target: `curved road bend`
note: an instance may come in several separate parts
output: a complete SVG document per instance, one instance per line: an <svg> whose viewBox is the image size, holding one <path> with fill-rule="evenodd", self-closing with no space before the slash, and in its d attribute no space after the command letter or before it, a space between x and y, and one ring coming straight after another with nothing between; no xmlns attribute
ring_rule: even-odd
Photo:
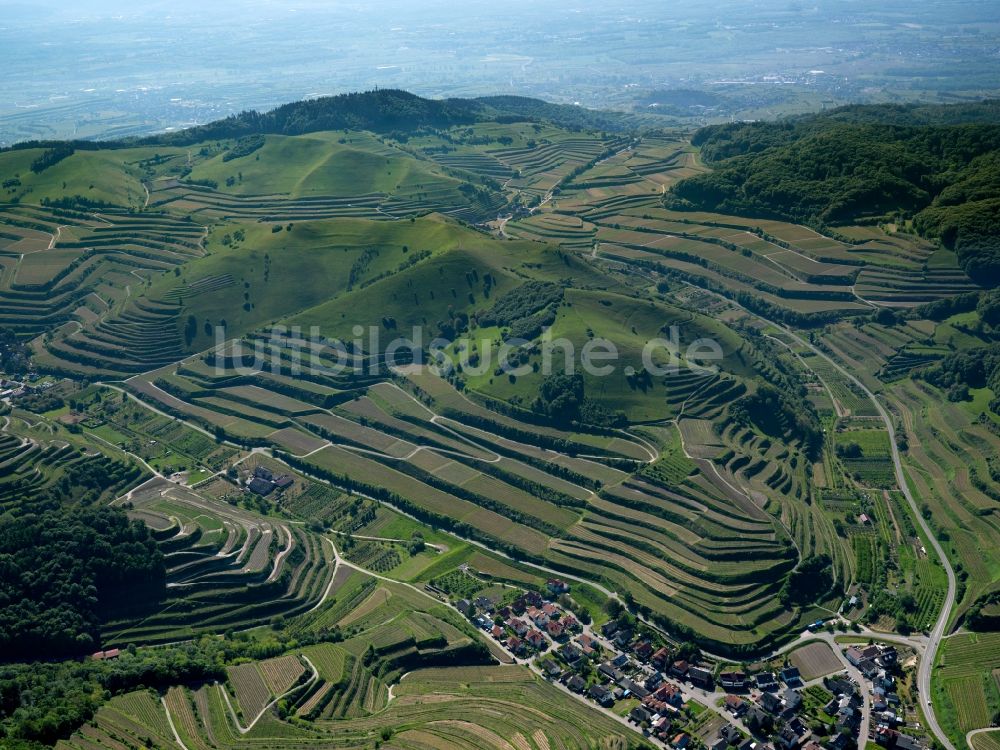
<svg viewBox="0 0 1000 750"><path fill-rule="evenodd" d="M797 342L825 360L841 374L852 382L873 402L886 428L890 439L891 453L897 482L922 530L934 549L947 574L948 584L945 600L938 618L928 640L926 649L918 667L918 691L924 702L922 708L928 726L946 750L957 750L938 723L929 699L931 692L931 677L936 654L955 603L956 581L954 571L940 544L922 515L905 479L891 419L882 404L864 384L824 352L784 326L754 313L736 302L713 292L709 292L783 332ZM562 577L593 585L591 581L561 573ZM602 590L605 595L618 598L613 592ZM477 546L489 549L484 545L473 542Z"/></svg>
<svg viewBox="0 0 1000 750"><path fill-rule="evenodd" d="M896 480L908 503L920 527L932 546L947 574L948 584L946 596L936 623L930 634L925 651L919 663L917 680L922 709L927 725L946 750L957 750L938 723L933 706L930 702L931 690L931 680L936 654L955 603L956 589L956 578L952 567L944 551L921 512L907 484L895 438L895 431L890 416L875 395L857 378L824 352L786 327L749 310L738 303L714 292L709 293L743 310L750 315L780 330L799 344L806 347L825 360L841 374L858 387L874 404L888 432Z"/></svg>
<svg viewBox="0 0 1000 750"><path fill-rule="evenodd" d="M897 482L924 534L934 549L947 575L948 585L944 603L934 627L930 633L925 651L918 668L918 691L922 703L921 708L929 728L947 750L957 750L938 723L931 700L931 679L937 651L948 623L956 599L956 576L943 548L933 533L915 500L906 481L901 462L892 420L880 401L875 396L861 381L842 367L829 356L810 343L803 341L793 334L784 330L824 359L859 388L874 404L886 427L890 441L891 453Z"/></svg>

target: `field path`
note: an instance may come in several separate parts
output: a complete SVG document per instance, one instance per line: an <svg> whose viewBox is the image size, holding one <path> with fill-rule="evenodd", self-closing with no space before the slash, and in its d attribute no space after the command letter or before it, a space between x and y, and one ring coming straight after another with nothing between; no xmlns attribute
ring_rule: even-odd
<svg viewBox="0 0 1000 750"><path fill-rule="evenodd" d="M974 750L973 737L977 735L992 732L1000 732L1000 728L994 727L987 727L985 728L975 729L968 732L965 736L965 740L969 750Z"/></svg>
<svg viewBox="0 0 1000 750"><path fill-rule="evenodd" d="M330 531L340 536L348 536L355 539L393 543L400 543L407 544L412 540L404 539L392 538L354 534L349 532L334 530ZM430 547L440 552L444 552L448 550L447 545L435 544L425 541L424 544L426 547Z"/></svg>
<svg viewBox="0 0 1000 750"><path fill-rule="evenodd" d="M161 702L163 706L168 724L173 734L175 742L183 750L190 750L182 741L173 721L169 708L164 697L161 696Z"/></svg>
<svg viewBox="0 0 1000 750"><path fill-rule="evenodd" d="M310 678L304 683L294 685L286 691L269 702L245 728L240 724L226 688L222 684L218 684L233 721L240 734L247 734L264 715L270 709L286 696L303 686L308 685L320 678L318 670L309 658L303 654L299 654L313 672Z"/></svg>
<svg viewBox="0 0 1000 750"><path fill-rule="evenodd" d="M47 249L52 250L57 242L59 241L61 234L63 228L70 225L58 225L55 231L52 235Z"/></svg>
<svg viewBox="0 0 1000 750"><path fill-rule="evenodd" d="M287 540L286 547L276 555L274 561L273 569L266 582L270 583L277 579L281 571L281 564L284 558L291 552L294 547L294 539L288 527L282 524L281 528Z"/></svg>

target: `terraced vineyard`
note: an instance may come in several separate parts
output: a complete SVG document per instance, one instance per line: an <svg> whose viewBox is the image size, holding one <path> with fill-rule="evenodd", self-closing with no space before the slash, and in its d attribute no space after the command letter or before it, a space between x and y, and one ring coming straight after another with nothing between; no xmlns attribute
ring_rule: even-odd
<svg viewBox="0 0 1000 750"><path fill-rule="evenodd" d="M97 445L89 444L37 420L33 415L14 412L13 416L5 417L4 429L0 436L0 512L9 513L41 508L48 502L61 500L73 491L84 501L110 500L149 476L140 466L111 452L106 453Z"/></svg>
<svg viewBox="0 0 1000 750"><path fill-rule="evenodd" d="M292 725L269 715L262 718L248 733L240 734L217 687L203 687L193 691L178 687L168 691L163 707L146 693L128 694L99 711L93 726L87 726L71 738L56 745L62 750L74 748L114 747L120 737L141 746L149 739L155 748L177 747L171 734L163 734L168 714L186 748L240 748L264 745L270 748L301 748L334 741L343 748L366 747L383 734L385 725L399 728L391 733L393 746L404 748L424 748L431 742L454 748L501 748L509 746L508 737L527 747L560 747L583 750L599 746L622 747L639 737L609 718L594 715L579 703L520 667L476 667L451 669L426 669L414 671L398 687L394 701L374 715ZM456 689L456 678L460 679L461 689Z"/></svg>
<svg viewBox="0 0 1000 750"><path fill-rule="evenodd" d="M904 308L977 288L958 267L955 257L911 235L891 234L869 227L838 227L838 240L806 227L768 219L752 219L703 212L666 210L659 205L658 194L682 179L703 170L683 141L650 136L561 187L559 198L529 217L508 223L504 231L518 236L544 240L589 253L595 245L597 254L648 269L743 300L751 298L783 313L791 321L830 320L867 313L875 303Z"/></svg>
<svg viewBox="0 0 1000 750"><path fill-rule="evenodd" d="M130 692L115 698L99 710L94 719L57 748L115 747L124 742L139 746L204 748L260 746L293 748L334 742L341 747L365 747L389 733L395 746L420 748L433 736L453 747L504 747L518 733L531 747L559 746L569 748L624 747L638 736L602 714L591 716L585 706L520 666L483 665L484 653L470 646L472 628L449 607L402 585L378 582L362 574L345 578L334 585L331 600L317 610L300 637L310 632L329 636L333 624L347 637L292 648L288 653L261 660L243 660L226 668L224 682L167 687L161 696L152 691ZM587 730L580 729L586 715Z"/></svg>
<svg viewBox="0 0 1000 750"><path fill-rule="evenodd" d="M128 498L129 512L160 531L161 546L167 561L167 597L153 606L120 611L117 618L105 624L105 639L110 644L166 642L202 633L250 626L274 617L290 617L310 611L325 595L334 574L330 550L317 536L296 525L284 524L232 506L203 493L160 481L147 484Z"/></svg>
<svg viewBox="0 0 1000 750"><path fill-rule="evenodd" d="M149 211L211 224L202 244L209 254L152 281L142 294L37 345L40 361L85 375L122 378L129 395L190 426L189 433L270 452L291 467L330 483L344 495L363 494L529 562L585 576L609 590L626 591L666 627L736 650L793 633L809 613L785 610L775 599L782 580L801 554L827 552L845 583L851 577L853 552L835 533L829 518L801 501L812 494L802 446L786 447L750 430L724 431L729 406L755 390L755 348L715 318L674 304L667 298L636 300L633 283L592 263L618 251L662 255L659 237L676 250L670 258L717 257L722 279L750 278L777 299L859 306L842 292L855 275L826 256L823 239L786 224L701 226L655 205L665 186L699 168L685 144L657 135L646 142L514 124L473 129L455 151L437 151L437 140L425 135L409 144L450 171L504 182L503 191L537 203L533 215L507 223L509 233L548 242L492 242L438 217L399 223L389 205L403 199L392 190L344 193L344 185L292 184L285 167L250 189L258 162L253 155L224 162L211 150L197 158L188 180L161 166L149 178ZM461 384L468 398L443 380L376 366L365 374L284 375L281 369L311 347L293 337L271 341L256 329L275 318L345 339L360 321L358 300L374 295L385 301L380 322L399 330L437 319L476 315L518 286L526 275L547 283L570 274L575 280L554 308L552 332L583 348L596 330L614 340L623 358L638 365L643 344L674 325L683 330L682 345L707 335L723 343L723 367L716 372L685 366L656 380L641 381L621 370L611 378L586 378L585 388L595 402L634 421L702 420L717 437L713 446L678 445L678 436L656 427L645 433L559 429L533 424L525 407L543 379L531 372L514 380L466 370ZM289 545L319 560L323 550L272 524L273 539L246 531L248 576L264 576L264 561ZM315 488L290 500L290 508L348 531L337 497ZM172 580L171 589L196 608L207 606L212 584L239 580L229 570L204 575L192 558L192 580ZM409 557L382 543L365 541L351 550L351 559L381 571L416 570ZM167 609L131 636L166 637L180 623ZM238 623L251 609L233 604L213 609L205 629ZM369 140L347 149L400 160L397 145ZM319 584L306 577L283 613L314 601ZM217 470L226 463L204 445L189 462ZM283 139L259 148L260 165L290 147ZM218 343L219 329L229 341L246 335L244 345L192 356ZM158 439L151 430L124 423L120 433ZM302 148L343 153L320 137ZM270 350L247 369L249 346ZM830 301L805 290L817 285L837 292ZM802 238L801 256L785 247L786 237ZM631 174L626 186L614 186L615 174ZM139 494L135 510L153 522ZM319 356L335 372L332 351ZM247 519L228 518L229 524L249 527Z"/></svg>
<svg viewBox="0 0 1000 750"><path fill-rule="evenodd" d="M992 497L993 488L986 479L989 475L988 460L998 451L998 439L989 422L979 419L979 414L970 405L950 403L931 386L920 381L905 381L892 389L896 404L909 425L910 434L919 435L921 440L911 443L907 456L907 474L929 511L951 538L946 546L956 563L968 576L964 597L959 600L955 617L960 617L980 595L993 589L993 569L998 531L991 510L997 501Z"/></svg>
<svg viewBox="0 0 1000 750"><path fill-rule="evenodd" d="M0 323L21 335L34 335L74 322L80 326L89 324L112 308L121 305L145 286L153 275L169 271L203 254L204 229L198 225L163 214L132 214L110 210L92 213L63 209L49 209L24 205L0 205L0 223L3 227L0 249L4 272L0 277ZM100 352L101 339L95 335L89 351Z"/></svg>
<svg viewBox="0 0 1000 750"><path fill-rule="evenodd" d="M52 152L31 147L0 153L0 171L18 172L16 202L0 205L0 322L52 379L14 383L0 439L0 512L15 516L39 504L112 504L149 526L166 563L166 590L159 600L116 603L101 625L102 647L165 644L218 634L242 656L217 658L213 680L117 695L61 747L371 747L624 748L638 737L521 668L490 666L470 625L428 592L465 596L564 577L602 623L619 599L667 636L740 661L792 640L856 593L862 601L848 615L876 628L930 630L949 594L948 577L897 482L890 433L868 389L886 409L910 488L960 574L954 625L996 591L998 432L987 375L969 387L934 374L957 354L990 343L993 329L956 254L895 218L833 227L693 210L670 197L679 181L707 172L694 138L664 131L596 132L508 115L482 120L447 119L415 130L301 132L293 121L277 131L173 145ZM990 636L962 633L945 646L936 693L952 732L985 726L998 709L996 686L968 656ZM576 356L605 345L615 349L611 372L570 374ZM802 562L819 563L830 584L801 598L790 586ZM421 340L393 359L382 344L412 336ZM418 361L432 350L443 373ZM812 673L833 669L826 654Z"/></svg>
<svg viewBox="0 0 1000 750"><path fill-rule="evenodd" d="M665 475L653 471L632 477L618 465L638 467L651 457L643 442L628 435L571 434L535 427L477 406L441 380L415 371L397 380L344 378L313 383L309 391L288 386L276 394L264 368L257 377L268 381L273 391L248 398L233 383L232 371L225 367L217 372L196 361L129 381L129 390L155 406L234 436L253 434L288 464L345 490L373 495L393 506L533 560L569 570L583 571L612 587L626 586L637 600L683 626L693 626L689 611L708 611L712 636L739 645L744 627L774 620L773 628L793 627L794 621L766 601L792 563L783 531L747 497L736 494L715 472L698 472L697 460ZM315 446L301 453L286 443L289 429L315 436ZM350 554L370 568L384 552L365 542ZM554 455L543 450L539 437L568 444L570 453ZM740 557L752 549L756 572L750 575ZM287 340L275 358L296 344Z"/></svg>
<svg viewBox="0 0 1000 750"><path fill-rule="evenodd" d="M1000 639L996 633L957 635L947 641L942 649L939 661L941 675L936 688L942 708L947 708L945 715L947 721L962 734L972 729L988 726L992 715L1000 705L1000 690L991 673L999 667L998 650Z"/></svg>

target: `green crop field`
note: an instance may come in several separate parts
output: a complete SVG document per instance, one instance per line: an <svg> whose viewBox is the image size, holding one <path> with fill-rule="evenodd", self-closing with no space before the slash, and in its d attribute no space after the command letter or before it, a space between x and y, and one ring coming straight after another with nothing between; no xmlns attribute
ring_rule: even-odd
<svg viewBox="0 0 1000 750"><path fill-rule="evenodd" d="M963 734L969 730L989 726L993 716L1000 706L1000 691L993 676L993 671L1000 668L1000 638L995 634L958 634L945 642L939 657L939 668L940 676L936 684L936 696L941 705L943 715L951 727Z"/></svg>
<svg viewBox="0 0 1000 750"><path fill-rule="evenodd" d="M426 738L437 737L450 747L507 747L512 730L535 743L571 748L624 747L639 736L606 716L589 714L590 709L522 667L489 665L478 652L468 650L473 629L453 611L429 597L397 585L363 587L367 594L344 607L332 600L319 610L314 625L334 619L346 632L344 639L302 647L291 641L286 653L266 659L242 659L227 666L221 681L166 687L159 695L154 691L130 692L114 698L97 712L95 719L57 746L66 750L119 741L166 748L176 734L187 747L227 746L242 747L245 741L277 748L328 742L360 747L389 732L399 747L425 747ZM276 648L274 635L260 629L242 637L250 647ZM434 666L444 657L451 666ZM280 708L271 703L281 695Z"/></svg>

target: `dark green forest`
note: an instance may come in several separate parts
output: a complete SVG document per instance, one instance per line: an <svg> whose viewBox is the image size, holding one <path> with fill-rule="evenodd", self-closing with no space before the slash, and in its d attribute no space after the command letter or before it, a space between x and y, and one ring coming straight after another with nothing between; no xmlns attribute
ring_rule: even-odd
<svg viewBox="0 0 1000 750"><path fill-rule="evenodd" d="M988 287L1000 283L1000 153L1000 105L996 102L951 107L856 106L774 123L760 122L734 123L703 128L692 139L714 171L689 178L676 185L665 199L671 208L705 210L795 221L819 227L881 219L912 219L914 230L955 250L964 269L976 281Z"/></svg>
<svg viewBox="0 0 1000 750"><path fill-rule="evenodd" d="M143 687L162 688L181 682L225 678L224 661L238 655L269 656L281 649L253 653L245 641L227 642L210 636L196 641L155 649L125 650L119 658L111 661L100 661L92 659L0 665L0 747L26 748L54 744L58 739L67 737L113 695Z"/></svg>
<svg viewBox="0 0 1000 750"><path fill-rule="evenodd" d="M218 139L245 139L240 147L252 153L253 136L268 134L298 135L314 132L346 129L388 133L411 134L422 129L441 129L484 122L549 122L571 130L593 129L619 132L633 129L638 122L633 114L591 110L576 106L553 104L533 98L516 96L498 96L469 99L456 98L440 100L426 99L402 90L378 89L371 91L350 93L290 103L266 112L246 111L206 124L159 135L110 141L23 141L5 150L48 147L45 166L50 166L76 149L89 150L124 148L139 146L182 146Z"/></svg>
<svg viewBox="0 0 1000 750"><path fill-rule="evenodd" d="M161 597L165 588L165 563L148 528L140 522L131 520L120 510L104 507L73 509L53 509L0 520L0 659L51 658L76 655L94 650L100 643L100 617L122 599Z"/></svg>

